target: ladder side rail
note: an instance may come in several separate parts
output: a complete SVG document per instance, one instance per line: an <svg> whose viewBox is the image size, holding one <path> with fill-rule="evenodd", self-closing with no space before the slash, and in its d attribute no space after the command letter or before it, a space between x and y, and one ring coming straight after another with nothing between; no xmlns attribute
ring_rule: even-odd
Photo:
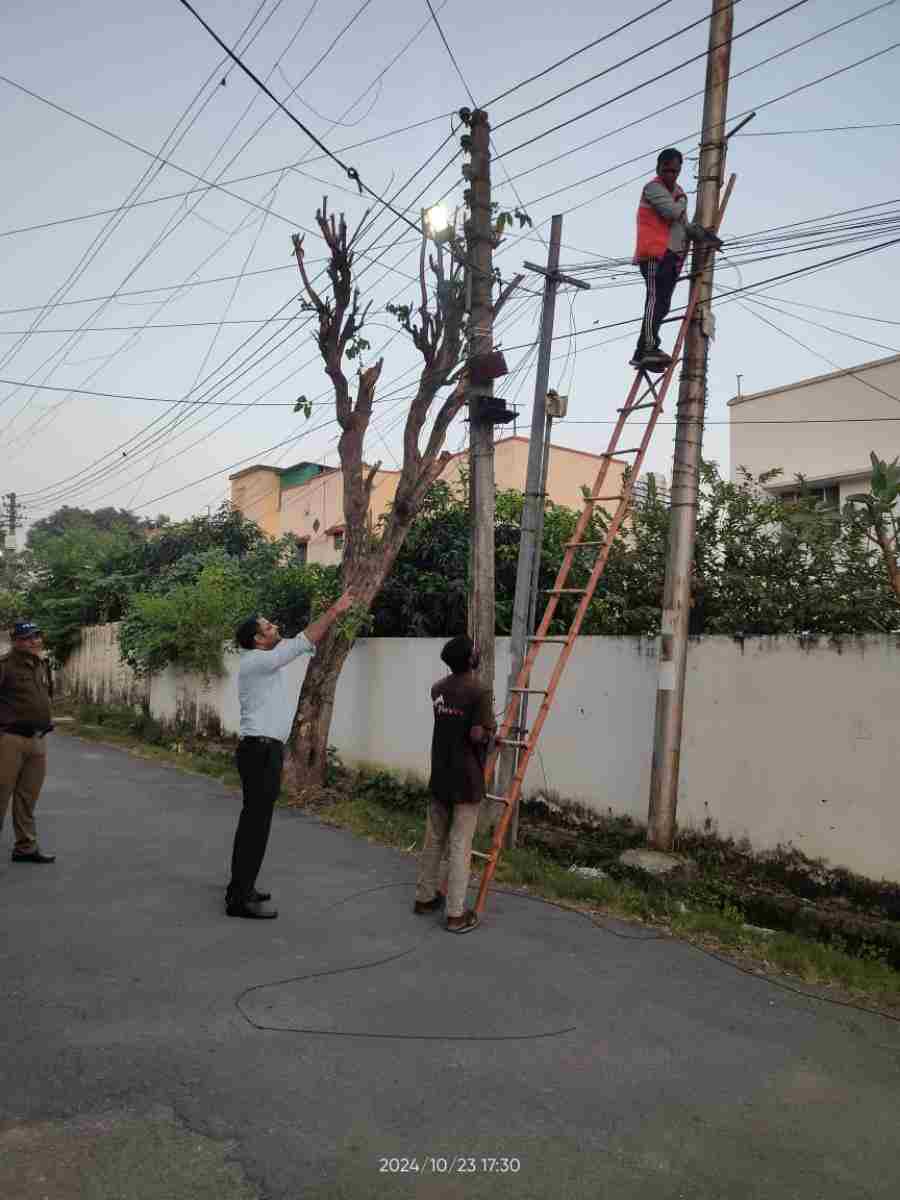
<svg viewBox="0 0 900 1200"><path fill-rule="evenodd" d="M658 392L653 389L656 401L644 432L633 471L625 483L616 513L609 527L565 643L557 661L534 725L527 735L507 796L507 802L495 828L492 849L482 875L476 907L477 912L482 913L514 805L520 795L528 765L555 697L555 692L563 674L597 584L606 564L613 542L631 502L633 489L670 385L698 299L698 282L694 281L674 349L672 362L666 372ZM575 552L583 534L596 501L588 498L576 528L576 536L567 550L556 581L556 589L564 583ZM642 377L637 374L610 441L610 447L617 443ZM529 682L531 668L540 648L540 642L532 644L516 683L520 688ZM713 228L718 231L736 179L732 173L719 206ZM545 637L556 606L557 597L551 594L537 637ZM598 495L604 481L612 457L608 449L591 495ZM490 781L496 750L490 756L485 772L486 779ZM514 715L508 714L503 737L509 732ZM512 700L509 709L515 708Z"/></svg>
<svg viewBox="0 0 900 1200"><path fill-rule="evenodd" d="M608 473L612 454L624 429L627 413L622 412L618 419L591 491L591 498L599 494ZM531 641L515 683L516 688L527 687L533 665L540 651L540 642ZM512 692L496 738L503 739L507 737L515 722L519 701ZM587 497L571 539L573 543L581 542L591 517L596 500ZM554 585L554 592L563 587L573 564L577 547L573 544L565 550ZM535 636L541 638L546 636L559 602L559 596L551 594ZM488 757L485 768L485 777L490 783L499 751L495 748ZM640 385L641 375L637 373L626 400L626 407L630 406Z"/></svg>
<svg viewBox="0 0 900 1200"><path fill-rule="evenodd" d="M619 530L631 503L639 468L648 448L678 360L674 359L659 390L658 400L645 429L634 471L626 481L616 512L607 530L602 548L596 559L584 594L577 608L567 640L558 657L533 726L527 733L524 747L518 751L516 768L505 798L506 802L495 827L492 842L492 852L482 874L475 911L481 913L486 902L486 896L495 872L497 857L512 815L513 808L521 793L529 763L555 698L555 693L575 646L576 639ZM692 305L685 317L688 321L692 311Z"/></svg>

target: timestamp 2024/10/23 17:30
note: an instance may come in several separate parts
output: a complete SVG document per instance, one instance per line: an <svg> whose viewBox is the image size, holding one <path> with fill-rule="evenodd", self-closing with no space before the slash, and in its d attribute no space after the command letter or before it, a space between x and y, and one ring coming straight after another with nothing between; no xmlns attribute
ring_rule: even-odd
<svg viewBox="0 0 900 1200"><path fill-rule="evenodd" d="M509 1156L466 1156L462 1155L444 1156L426 1155L428 1156L400 1156L382 1157L378 1159L380 1173L397 1174L470 1174L481 1173L514 1174L521 1170L521 1159Z"/></svg>

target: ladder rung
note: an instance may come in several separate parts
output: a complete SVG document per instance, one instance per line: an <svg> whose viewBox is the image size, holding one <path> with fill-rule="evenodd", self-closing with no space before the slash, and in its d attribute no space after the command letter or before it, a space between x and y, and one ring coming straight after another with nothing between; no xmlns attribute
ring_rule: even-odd
<svg viewBox="0 0 900 1200"><path fill-rule="evenodd" d="M620 494L616 495L608 495L604 496L598 495L593 495L589 497L590 500L596 502L610 500L619 500L623 499L623 495Z"/></svg>
<svg viewBox="0 0 900 1200"><path fill-rule="evenodd" d="M502 745L522 747L526 747L530 744L526 741L506 738L495 738L497 744Z"/></svg>
<svg viewBox="0 0 900 1200"><path fill-rule="evenodd" d="M554 636L548 637L528 636L527 640L531 642L542 643L548 643L567 644L569 639L566 637L558 637Z"/></svg>
<svg viewBox="0 0 900 1200"><path fill-rule="evenodd" d="M654 400L625 407L617 408L618 412L630 413L642 409L656 407L658 401Z"/></svg>
<svg viewBox="0 0 900 1200"><path fill-rule="evenodd" d="M640 451L642 447L636 446L638 447L618 449L614 452L605 452L600 454L599 457L615 458L617 455L624 454L636 453Z"/></svg>
<svg viewBox="0 0 900 1200"><path fill-rule="evenodd" d="M485 793L486 798L491 801L503 804L507 806L511 804L510 800L503 796L489 793Z"/></svg>
<svg viewBox="0 0 900 1200"><path fill-rule="evenodd" d="M589 548L606 545L604 541L582 541L580 542L568 542L564 544L564 548L579 548L584 547Z"/></svg>
<svg viewBox="0 0 900 1200"><path fill-rule="evenodd" d="M585 588L563 588L559 589L542 589L548 594L558 595L565 594L584 594L588 590Z"/></svg>
<svg viewBox="0 0 900 1200"><path fill-rule="evenodd" d="M488 861L493 861L494 857L492 854L483 853L472 849L471 854L472 856L477 858L484 859Z"/></svg>
<svg viewBox="0 0 900 1200"><path fill-rule="evenodd" d="M547 694L547 689L524 688L514 687L509 689L513 693L536 694Z"/></svg>

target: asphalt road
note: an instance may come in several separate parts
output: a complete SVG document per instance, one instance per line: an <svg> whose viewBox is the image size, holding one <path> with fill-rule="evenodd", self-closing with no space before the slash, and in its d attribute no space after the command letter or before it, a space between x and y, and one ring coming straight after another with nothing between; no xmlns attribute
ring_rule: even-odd
<svg viewBox="0 0 900 1200"><path fill-rule="evenodd" d="M414 860L291 812L277 812L262 883L271 888L282 916L265 924L227 919L221 904L239 798L220 784L93 744L56 735L38 817L42 844L59 855L53 867L11 864L5 826L0 871L4 922L0 1072L0 1195L5 1200L250 1200L515 1197L854 1200L897 1196L900 1095L900 1024L777 989L682 944L615 921L600 930L584 918L523 897L495 895L483 927L464 938L446 935L438 918L412 915Z"/></svg>

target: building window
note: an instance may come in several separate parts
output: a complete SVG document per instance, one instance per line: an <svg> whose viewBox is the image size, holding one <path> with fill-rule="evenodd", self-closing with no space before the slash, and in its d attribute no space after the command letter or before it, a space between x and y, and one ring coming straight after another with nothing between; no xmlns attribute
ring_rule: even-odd
<svg viewBox="0 0 900 1200"><path fill-rule="evenodd" d="M333 543L335 551L342 551L344 546L344 531L338 531L333 536Z"/></svg>
<svg viewBox="0 0 900 1200"><path fill-rule="evenodd" d="M303 566L307 565L307 541L298 539L295 546L294 558L296 564Z"/></svg>
<svg viewBox="0 0 900 1200"><path fill-rule="evenodd" d="M837 484L830 485L808 486L802 490L799 489L778 493L780 499L786 502L797 502L803 499L811 500L818 504L823 504L826 508L836 510L840 508L840 490Z"/></svg>

